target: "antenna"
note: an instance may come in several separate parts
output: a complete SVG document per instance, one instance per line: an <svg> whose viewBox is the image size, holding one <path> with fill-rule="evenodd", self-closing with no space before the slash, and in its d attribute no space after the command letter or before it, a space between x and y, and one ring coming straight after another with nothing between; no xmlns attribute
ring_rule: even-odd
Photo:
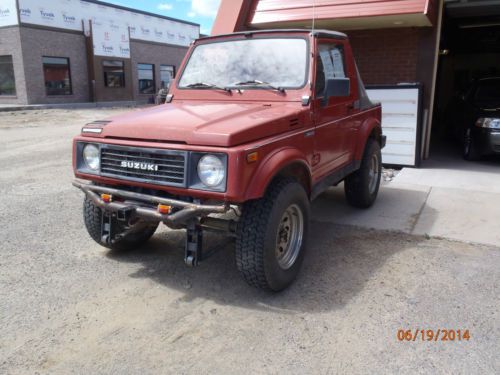
<svg viewBox="0 0 500 375"><path fill-rule="evenodd" d="M316 0L312 0L313 20L312 18L312 28L311 32L314 37L315 26L316 10Z"/></svg>

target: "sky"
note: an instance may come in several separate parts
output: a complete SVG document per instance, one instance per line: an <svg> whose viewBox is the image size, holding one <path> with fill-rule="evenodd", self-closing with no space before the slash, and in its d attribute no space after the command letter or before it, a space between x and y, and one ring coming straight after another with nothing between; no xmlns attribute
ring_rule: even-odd
<svg viewBox="0 0 500 375"><path fill-rule="evenodd" d="M149 12L192 22L200 24L200 33L209 35L221 0L143 0L139 1L135 0L102 0L108 3L125 6L131 8L138 9Z"/></svg>

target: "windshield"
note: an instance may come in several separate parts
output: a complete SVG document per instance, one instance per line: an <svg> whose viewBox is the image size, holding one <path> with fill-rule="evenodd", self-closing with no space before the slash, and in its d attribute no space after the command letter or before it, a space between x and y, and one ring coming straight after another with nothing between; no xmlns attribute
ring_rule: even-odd
<svg viewBox="0 0 500 375"><path fill-rule="evenodd" d="M492 79L490 80L485 80L479 82L475 96L476 102L490 102L495 101L500 103L500 79Z"/></svg>
<svg viewBox="0 0 500 375"><path fill-rule="evenodd" d="M259 87L264 83L272 86L286 88L300 88L305 85L307 70L307 43L305 39L297 38L263 38L228 41L212 43L197 46L192 53L179 82L179 88L186 88L195 86L199 88L211 88L208 86L229 87Z"/></svg>

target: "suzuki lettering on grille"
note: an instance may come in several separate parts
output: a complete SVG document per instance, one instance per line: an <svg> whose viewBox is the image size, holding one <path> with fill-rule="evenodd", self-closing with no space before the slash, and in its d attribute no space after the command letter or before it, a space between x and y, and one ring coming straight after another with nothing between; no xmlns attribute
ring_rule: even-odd
<svg viewBox="0 0 500 375"><path fill-rule="evenodd" d="M121 163L121 167L126 168L139 170L152 171L158 171L159 169L158 165L147 163L138 162L130 161L122 161Z"/></svg>

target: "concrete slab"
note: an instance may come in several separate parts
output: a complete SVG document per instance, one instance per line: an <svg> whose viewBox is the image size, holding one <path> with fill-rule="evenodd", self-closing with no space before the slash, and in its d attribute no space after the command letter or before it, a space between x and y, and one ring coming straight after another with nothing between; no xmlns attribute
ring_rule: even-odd
<svg viewBox="0 0 500 375"><path fill-rule="evenodd" d="M342 185L330 189L324 193L314 201L312 207L313 219L319 221L345 225L350 225L383 230L391 230L411 233L422 210L430 190L430 187L414 185L406 185L400 184L396 187L389 185L382 186L377 200L373 207L367 210L359 209L354 208L348 205L344 197L344 190Z"/></svg>
<svg viewBox="0 0 500 375"><path fill-rule="evenodd" d="M312 203L312 216L315 221L362 227L371 229L396 231L418 235L426 235L467 242L496 246L500 246L500 232L498 228L498 219L500 215L500 193L495 193L465 189L455 189L412 184L404 184L400 182L391 182L389 185L382 186L377 201L373 207L367 210L356 209L348 205L344 196L343 186L330 188ZM425 180L430 180L426 173L425 169L422 174Z"/></svg>
<svg viewBox="0 0 500 375"><path fill-rule="evenodd" d="M399 173L392 183L392 185L403 184L408 184L447 188L500 193L500 160L493 158L476 162L469 162L462 159L458 156L454 157L440 157L433 160L426 161L421 169L405 168Z"/></svg>
<svg viewBox="0 0 500 375"><path fill-rule="evenodd" d="M500 231L497 226L500 215L500 194L456 189L433 187L430 192L425 205L411 234L424 234L467 242L472 242L496 246L500 246Z"/></svg>

